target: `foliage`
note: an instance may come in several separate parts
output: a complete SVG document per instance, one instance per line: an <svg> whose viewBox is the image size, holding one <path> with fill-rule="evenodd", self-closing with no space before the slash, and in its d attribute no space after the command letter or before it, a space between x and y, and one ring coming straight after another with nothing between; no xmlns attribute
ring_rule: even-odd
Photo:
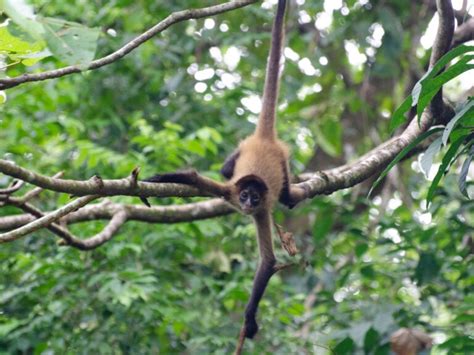
<svg viewBox="0 0 474 355"><path fill-rule="evenodd" d="M398 171L401 188L387 200L377 196L371 200L347 190L319 197L290 212L279 208L275 218L294 233L299 245L301 266L288 270L272 279L259 310L261 330L257 340L245 343L249 353L288 353L389 354L388 337L401 326L421 328L435 337L434 354L473 352L473 265L474 203L461 194L468 192L468 170L472 155L472 99L457 109L458 114L445 129L445 137L425 152L424 172L439 163L438 175L459 166L460 178L448 173L442 186L426 180L417 163L403 164ZM137 164L142 167L141 176L192 166L215 178L221 161L252 128L257 116L246 103L262 91L271 11L254 5L207 20L191 21L175 25L118 62L89 73L11 88L0 118L0 156L47 175L64 169L68 178L86 179L95 174L110 178L126 177ZM21 353L157 353L226 354L233 350L258 259L254 228L244 216L236 216L176 225L126 224L112 241L89 253L58 247L53 236L45 230L14 243L0 245L0 354ZM355 1L345 1L349 12L334 10L332 26L315 33L313 22L323 10L323 2L308 2L301 8L312 20L308 31L295 10L288 17L288 47L299 56L288 55L282 84L278 131L292 149L292 172L301 173L317 150L317 160L337 156L347 150L359 155L373 146L372 135L387 139L390 126L389 115L403 99L411 65L425 65L426 56L411 64L413 39L424 30L429 19L418 18L420 4L405 0L393 2L371 1L363 6ZM174 11L215 4L211 1L134 1L54 2L35 0L31 3L43 18L66 19L88 28L113 29L98 37L96 58L106 55ZM0 28L15 47L5 50L9 76L61 67L68 60L44 37L27 40L19 20ZM445 81L434 71L422 79L416 95L419 109L434 86ZM35 203L47 210L66 202L70 197L46 192ZM366 56L367 62L352 66L345 50L347 40ZM87 237L101 229L102 221L74 225L73 233ZM21 56L44 53L47 47L52 54L32 66ZM368 97L359 92L370 77L378 84ZM372 43L376 24L383 26L384 34L378 47ZM139 203L137 198L119 197L118 202ZM289 259L277 244L278 258L282 261ZM153 203L180 203L184 201L164 199ZM1 175L0 186L8 185L9 179ZM433 196L437 192L428 209L427 196ZM3 6L20 3L4 0ZM13 213L2 208L0 214Z"/></svg>
<svg viewBox="0 0 474 355"><path fill-rule="evenodd" d="M421 160L421 167L426 176L430 172L435 154L440 152L442 146L446 146L451 138L451 143L433 180L427 195L427 204L432 201L436 189L442 177L454 163L463 153L467 153L463 165L459 179L459 188L463 195L469 197L467 189L467 174L473 154L469 149L474 143L473 127L474 123L474 98L470 97L467 101L460 106L454 116L443 128L434 127L418 137L415 141L402 150L380 175L373 185L372 190L385 178L389 171L420 143L442 129L442 136L432 142ZM467 53L474 53L474 46L466 46L462 45L451 50L442 57L415 85L411 93L395 111L390 122L390 126L393 130L403 123L405 113L411 108L415 106L419 123L422 113L445 83L462 74L474 69L474 64L470 64L474 58L472 54ZM443 67L455 58L459 58L457 62L446 70L442 71ZM457 154L460 149L461 153Z"/></svg>

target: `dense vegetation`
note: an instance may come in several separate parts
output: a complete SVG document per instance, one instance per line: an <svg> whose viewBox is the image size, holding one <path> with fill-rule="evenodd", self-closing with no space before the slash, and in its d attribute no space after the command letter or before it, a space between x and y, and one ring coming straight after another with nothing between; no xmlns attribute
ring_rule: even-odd
<svg viewBox="0 0 474 355"><path fill-rule="evenodd" d="M296 257L300 266L274 276L261 304L259 314L261 329L257 340L245 343L250 353L345 353L388 354L390 335L401 327L421 329L435 339L433 354L474 352L474 268L474 205L459 188L458 173L469 151L465 149L438 187L429 207L426 200L431 184L421 170L416 155L395 167L367 198L373 179L350 189L315 198L290 211L280 207L275 214L276 221L294 234L301 253ZM273 10L267 1L210 18L178 23L115 63L93 71L42 82L25 84L7 91L0 118L0 157L49 176L63 170L67 178L87 179L96 174L108 179L126 177L135 166L141 166L141 176L193 166L216 179L221 163L243 137L253 130L264 74ZM44 229L14 243L0 244L0 353L60 353L153 353L226 354L233 350L258 259L254 229L248 218L235 214L225 217L172 225L128 222L113 240L90 253L57 245L57 239ZM287 44L278 126L280 137L292 147L292 171L296 174L334 167L356 158L390 137L390 117L424 72L430 53L419 42L435 11L426 1L346 1L340 6L332 1L293 1L287 19ZM37 13L99 28L96 58L110 53L174 11L216 3L211 1L33 1ZM29 70L47 70L65 65L55 56L49 56L30 67L28 62L8 66L7 75L15 76ZM466 79L449 83L444 94L457 105L467 101ZM68 202L70 196L45 191L35 203L46 211ZM74 234L88 236L99 231L105 222L95 221L72 225ZM183 204L184 199L150 199L153 204ZM431 180L449 146L434 158ZM139 204L138 198L114 197L113 201ZM0 209L0 217L19 212L11 206ZM0 174L0 186L7 186L12 179ZM279 260L291 260L277 244ZM5 27L18 36L12 23ZM474 122L466 121L466 130L472 129Z"/></svg>

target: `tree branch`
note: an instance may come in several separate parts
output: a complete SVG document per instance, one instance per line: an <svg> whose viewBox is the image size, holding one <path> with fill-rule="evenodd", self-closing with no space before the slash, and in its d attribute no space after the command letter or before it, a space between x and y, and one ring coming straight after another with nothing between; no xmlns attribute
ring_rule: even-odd
<svg viewBox="0 0 474 355"><path fill-rule="evenodd" d="M308 190L308 197L313 197L318 194L324 193L327 194L342 189L354 186L368 178L382 169L394 159L396 155L417 138L420 134L424 132L431 126L434 116L442 116L449 110L444 103L442 96L442 91L440 90L431 103L425 110L421 116L420 123L418 126L417 118L412 119L406 129L397 137L395 137L373 149L355 162L327 171L310 174L305 174L302 178L307 180L297 185ZM438 29L433 46L430 58L430 69L449 50L452 40L454 29L454 16L452 6L450 0L437 0L437 9L440 19Z"/></svg>
<svg viewBox="0 0 474 355"><path fill-rule="evenodd" d="M105 208L103 204L89 206L81 211L68 214L79 207L70 208L75 203L82 206L100 196L111 196L122 195L146 197L174 197L210 196L202 191L180 184L137 182L138 170L134 170L129 178L104 181L97 176L87 181L69 180L37 174L20 167L9 161L0 160L0 172L25 181L42 188L84 197L35 221L29 216L0 217L0 229L17 228L0 236L3 242L16 239L36 229L49 226L54 222L67 215L63 220L67 223L106 218L114 220L100 235L92 238L92 244L107 241L114 234L109 231L114 231L128 219L149 222L173 223L213 217L230 213L233 209L221 199L217 199L179 206L163 206L150 208L135 206L112 204ZM412 120L408 126L401 134L378 146L354 162L334 169L313 173L303 174L300 178L300 183L291 185L296 190L305 192L293 200L300 201L321 194L329 194L335 191L353 186L365 180L385 167L397 154L431 126L434 116L442 115L445 109L440 92L431 106L423 112L419 126L416 119ZM440 23L430 59L430 68L449 48L452 40L454 24L453 13L450 0L437 0L440 17ZM115 218L117 211L124 208L127 213Z"/></svg>
<svg viewBox="0 0 474 355"><path fill-rule="evenodd" d="M453 37L453 40L452 47L455 47L469 41L474 40L474 18L470 18L470 19L463 23L459 26L457 27Z"/></svg>
<svg viewBox="0 0 474 355"><path fill-rule="evenodd" d="M137 182L134 170L129 178L109 180L103 180L99 177L95 176L87 181L52 178L44 175L38 174L23 168L10 161L0 159L0 172L30 183L41 188L58 192L67 193L76 196L84 196L94 194L102 196L114 196L118 195L148 197L173 197L171 196L184 197L209 196L209 195L189 186L178 184L160 184Z"/></svg>
<svg viewBox="0 0 474 355"><path fill-rule="evenodd" d="M79 198L68 204L46 215L12 231L0 234L0 243L4 243L13 241L39 229L46 227L50 225L54 222L58 220L62 217L78 209L87 204L100 196L94 195L90 195Z"/></svg>
<svg viewBox="0 0 474 355"><path fill-rule="evenodd" d="M9 187L2 189L0 189L0 196L4 196L9 195L17 191L23 187L24 183L24 181L20 180L16 180L12 182Z"/></svg>
<svg viewBox="0 0 474 355"><path fill-rule="evenodd" d="M24 74L13 78L0 79L0 90L11 88L27 82L41 81L49 79L56 78L84 71L93 70L112 63L120 59L145 42L157 34L160 33L172 25L190 19L196 19L216 15L252 4L259 0L237 0L221 4L198 9L190 9L177 12L171 14L163 20L122 47L109 55L93 61L85 68L75 65L35 74Z"/></svg>
<svg viewBox="0 0 474 355"><path fill-rule="evenodd" d="M77 248L81 250L91 250L96 248L110 240L114 236L115 236L119 229L128 219L128 215L126 209L122 209L116 213L115 213L105 228L99 233L94 236L84 240L75 237L71 234L68 239L64 238L63 242L59 245L69 245Z"/></svg>
<svg viewBox="0 0 474 355"><path fill-rule="evenodd" d="M60 222L66 225L96 220L109 220L121 209L127 210L128 218L129 221L137 221L149 223L162 223L167 224L193 221L223 216L235 212L235 210L221 199L212 199L210 200L180 205L160 206L153 206L149 208L145 206L115 203L107 201L101 203L88 205L63 217ZM0 217L0 230L6 231L18 228L35 220L34 216L27 214L22 214L10 216Z"/></svg>

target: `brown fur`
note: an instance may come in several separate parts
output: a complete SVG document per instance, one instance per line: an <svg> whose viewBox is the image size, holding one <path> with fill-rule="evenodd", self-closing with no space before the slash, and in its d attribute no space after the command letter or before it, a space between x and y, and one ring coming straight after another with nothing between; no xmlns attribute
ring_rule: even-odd
<svg viewBox="0 0 474 355"><path fill-rule="evenodd" d="M271 209L278 200L286 179L285 172L282 167L288 161L289 153L287 146L282 142L277 139L267 138L263 139L256 134L253 134L240 143L239 148L240 155L236 162L233 176L229 183L234 184L242 178L249 175L254 175L260 178L265 184L268 190L264 197L264 205L265 209Z"/></svg>

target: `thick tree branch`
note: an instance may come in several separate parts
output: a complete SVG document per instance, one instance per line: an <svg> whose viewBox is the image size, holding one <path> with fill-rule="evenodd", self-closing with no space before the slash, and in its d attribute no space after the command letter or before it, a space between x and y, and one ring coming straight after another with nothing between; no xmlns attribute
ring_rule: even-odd
<svg viewBox="0 0 474 355"><path fill-rule="evenodd" d="M108 201L96 204L85 206L79 210L71 213L63 217L60 221L63 224L72 224L96 220L110 220L118 211L123 209L127 210L128 220L150 223L162 223L166 224L192 221L224 216L236 211L221 199L212 199L210 200L180 205L162 206L153 206L150 208L140 205L134 205L115 203ZM18 228L35 220L35 217L29 214L22 214L10 216L0 217L0 230L6 231Z"/></svg>
<svg viewBox="0 0 474 355"><path fill-rule="evenodd" d="M169 197L174 196L183 197L210 196L201 192L194 188L179 184L155 184L139 182L136 181L135 170L129 178L110 180L103 180L96 176L86 181L54 178L39 174L33 172L23 168L10 161L0 159L0 172L5 174L30 183L41 188L58 192L66 193L77 196L84 196L94 194L102 196L112 196L121 195L147 197Z"/></svg>
<svg viewBox="0 0 474 355"><path fill-rule="evenodd" d="M93 70L112 63L120 59L145 42L157 34L160 33L172 25L190 19L196 19L215 15L240 8L257 2L259 0L237 0L221 4L198 9L190 9L177 12L171 14L163 20L116 51L104 57L94 60L85 68L75 65L35 74L24 74L17 77L4 79L0 79L0 90L11 88L27 82L40 81L64 76L84 71Z"/></svg>

